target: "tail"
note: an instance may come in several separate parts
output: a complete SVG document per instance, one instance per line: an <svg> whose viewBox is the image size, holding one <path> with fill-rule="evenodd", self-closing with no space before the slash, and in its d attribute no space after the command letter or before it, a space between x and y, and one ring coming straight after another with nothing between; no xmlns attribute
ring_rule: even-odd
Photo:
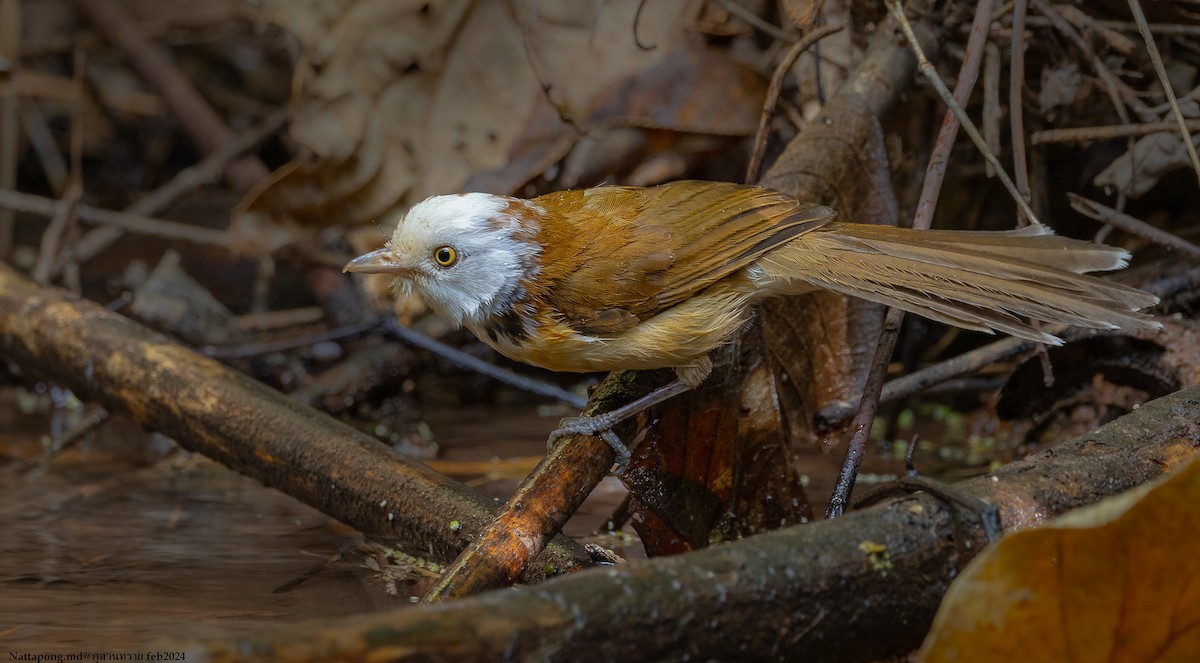
<svg viewBox="0 0 1200 663"><path fill-rule="evenodd" d="M1062 340L1038 329L1032 322L1057 323L1097 329L1151 330L1162 326L1137 310L1156 304L1159 298L1139 290L1088 275L1084 272L1111 270L1126 266L1129 254L1124 250L1053 235L1045 226L998 232L964 231L919 231L872 225L836 222L802 235L759 259L755 279L760 288L780 294L811 291L815 287L890 305L959 327L986 332L1002 331L1021 338L1058 345Z"/></svg>

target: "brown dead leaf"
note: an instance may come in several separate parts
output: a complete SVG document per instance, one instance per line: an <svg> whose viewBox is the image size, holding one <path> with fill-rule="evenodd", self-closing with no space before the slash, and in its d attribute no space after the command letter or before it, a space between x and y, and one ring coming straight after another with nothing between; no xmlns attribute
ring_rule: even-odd
<svg viewBox="0 0 1200 663"><path fill-rule="evenodd" d="M704 48L683 48L657 64L605 87L590 101L586 117L579 128L569 126L556 115L548 102L539 101L524 132L516 139L509 163L500 169L478 174L469 180L469 189L511 193L561 160L563 169L556 183L563 188L593 185L603 181L619 180L632 185L651 185L670 179L689 169L673 160L700 154L719 153L730 144L721 138L754 135L766 90L766 80L751 68L718 51Z"/></svg>
<svg viewBox="0 0 1200 663"><path fill-rule="evenodd" d="M947 593L918 658L927 661L1200 661L1200 536L1200 463L1192 462L1163 482L1137 489L1057 519L1051 526L1012 534L971 562Z"/></svg>
<svg viewBox="0 0 1200 663"><path fill-rule="evenodd" d="M794 25L801 29L808 27L815 19L822 9L824 2L823 0L782 0L781 4L787 15Z"/></svg>
<svg viewBox="0 0 1200 663"><path fill-rule="evenodd" d="M694 0L674 0L652 3L637 22L638 39L655 41L660 48L645 50L634 44L633 26L639 0L595 1L567 4L537 0L517 2L351 0L262 1L262 18L282 25L297 37L302 55L296 71L291 135L305 152L242 202L234 216L232 231L237 249L254 254L273 250L300 231L337 223L354 224L376 220L430 195L460 190L470 174L503 166L545 83L555 100L579 111L605 84L654 65L684 42L683 26ZM278 231L294 221L299 227Z"/></svg>

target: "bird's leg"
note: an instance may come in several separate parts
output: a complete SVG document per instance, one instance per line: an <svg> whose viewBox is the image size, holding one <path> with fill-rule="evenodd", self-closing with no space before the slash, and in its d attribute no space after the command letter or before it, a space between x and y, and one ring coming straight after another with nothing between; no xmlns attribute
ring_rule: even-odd
<svg viewBox="0 0 1200 663"><path fill-rule="evenodd" d="M550 433L547 443L549 449L561 437L571 434L577 434L593 436L599 435L613 450L616 455L617 473L624 469L630 457L630 450L611 429L617 424L642 411L689 390L693 387L681 380L676 380L655 390L631 402L606 412L589 416L570 417L562 419L558 428Z"/></svg>
<svg viewBox="0 0 1200 663"><path fill-rule="evenodd" d="M626 404L606 412L589 416L570 417L562 419L558 428L550 433L547 444L550 449L558 439L568 434L599 435L613 450L616 456L617 475L623 471L630 458L630 450L611 429L617 424L642 411L692 389L700 384L712 370L712 362L706 356L700 358L692 365L677 368L678 379Z"/></svg>

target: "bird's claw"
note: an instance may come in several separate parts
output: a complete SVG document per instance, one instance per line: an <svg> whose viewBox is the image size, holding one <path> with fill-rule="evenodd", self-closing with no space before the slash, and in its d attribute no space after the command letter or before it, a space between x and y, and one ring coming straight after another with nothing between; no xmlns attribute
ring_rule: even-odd
<svg viewBox="0 0 1200 663"><path fill-rule="evenodd" d="M575 434L599 437L608 444L615 454L614 468L610 474L621 475L627 467L631 457L631 453L629 449L611 429L615 422L610 422L603 414L595 416L568 417L561 420L559 427L550 433L547 443L547 451L552 450L559 439L567 435Z"/></svg>

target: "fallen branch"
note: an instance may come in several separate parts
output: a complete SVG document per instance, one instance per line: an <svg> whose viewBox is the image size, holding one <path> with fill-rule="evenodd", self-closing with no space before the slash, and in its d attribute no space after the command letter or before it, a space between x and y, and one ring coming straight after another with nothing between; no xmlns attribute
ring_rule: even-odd
<svg viewBox="0 0 1200 663"><path fill-rule="evenodd" d="M916 493L829 521L785 529L694 553L588 571L514 591L495 592L442 605L331 621L302 623L244 639L171 644L167 649L188 651L212 661L307 660L367 660L385 656L407 660L600 660L765 659L866 661L903 654L919 645L951 580L983 546L983 535L973 518L925 493ZM1150 403L1088 435L958 486L967 494L998 506L1006 529L1024 528L1159 477L1200 454L1200 387L1192 387Z"/></svg>
<svg viewBox="0 0 1200 663"><path fill-rule="evenodd" d="M450 560L476 537L496 510L492 501L464 486L392 451L388 447L321 413L296 404L282 394L97 305L58 289L40 287L0 262L0 356L27 371L41 374L112 410L127 412L142 426L171 436L183 447L205 455L296 498L376 539L440 561ZM530 580L581 567L590 559L579 545L558 536L526 579Z"/></svg>

